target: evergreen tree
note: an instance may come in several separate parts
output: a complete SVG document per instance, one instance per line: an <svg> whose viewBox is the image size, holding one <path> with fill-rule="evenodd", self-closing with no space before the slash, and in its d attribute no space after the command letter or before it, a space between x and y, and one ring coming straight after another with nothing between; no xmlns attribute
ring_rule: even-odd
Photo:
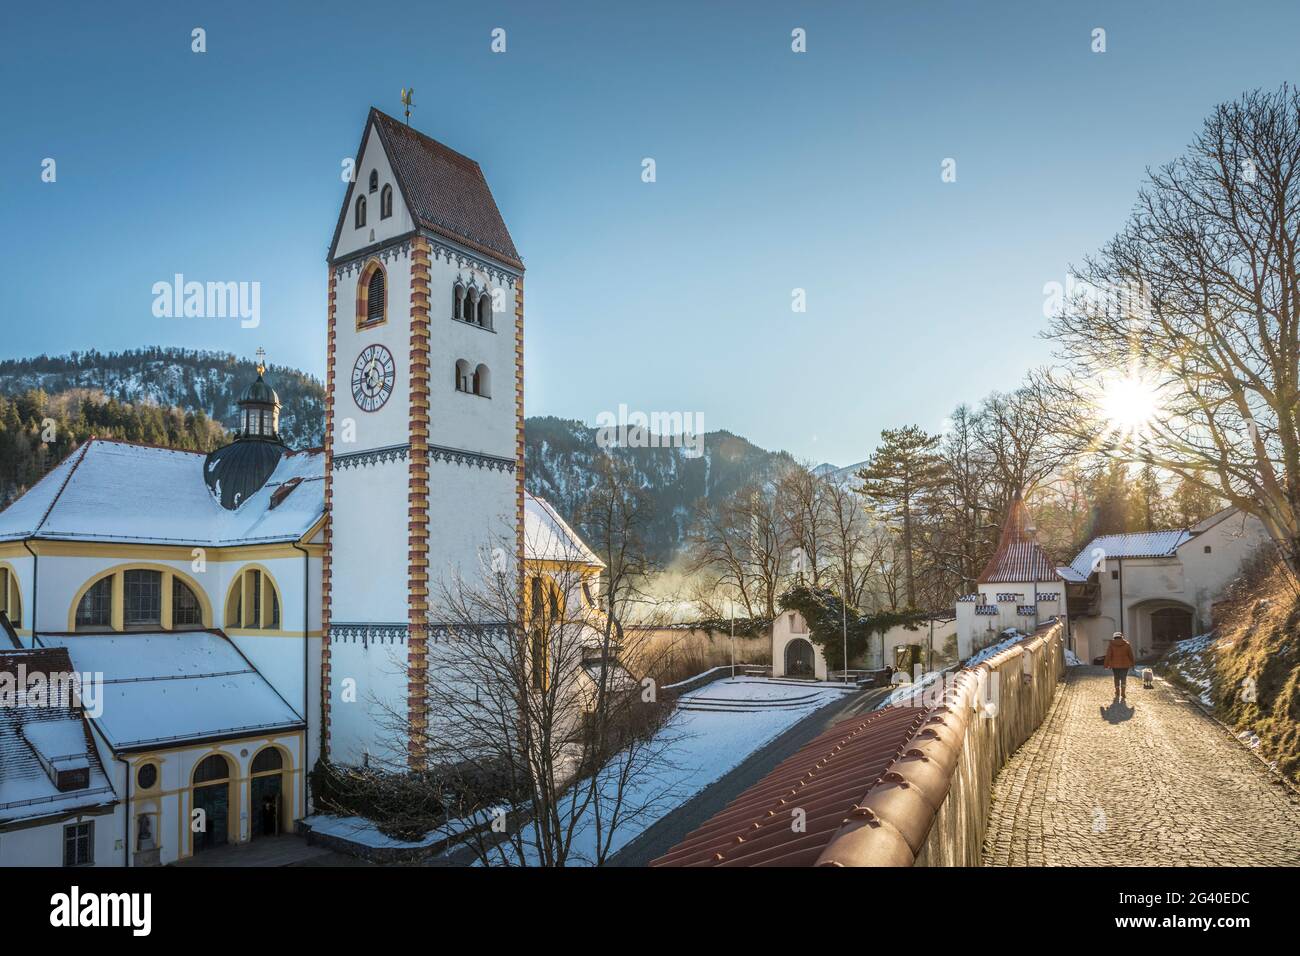
<svg viewBox="0 0 1300 956"><path fill-rule="evenodd" d="M876 513L893 524L901 533L904 564L905 593L909 609L916 606L916 588L914 564L914 527L918 505L936 487L943 477L943 463L938 453L940 437L929 435L917 426L908 426L898 429L884 429L881 434L881 443L856 475L862 483L859 490L871 503Z"/></svg>

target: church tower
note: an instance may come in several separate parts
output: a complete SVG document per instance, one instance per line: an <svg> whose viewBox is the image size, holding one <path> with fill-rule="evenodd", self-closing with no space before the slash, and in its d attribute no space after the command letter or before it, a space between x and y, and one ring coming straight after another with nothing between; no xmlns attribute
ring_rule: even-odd
<svg viewBox="0 0 1300 956"><path fill-rule="evenodd" d="M478 163L377 110L370 110L329 252L326 454L327 545L323 571L322 728L324 752L336 763L420 766L405 728L421 728L429 721L424 691L426 667L436 669L436 642L447 630L437 602L440 586L458 574L476 583L486 560L506 558L512 572L522 559L523 487L523 266Z"/></svg>

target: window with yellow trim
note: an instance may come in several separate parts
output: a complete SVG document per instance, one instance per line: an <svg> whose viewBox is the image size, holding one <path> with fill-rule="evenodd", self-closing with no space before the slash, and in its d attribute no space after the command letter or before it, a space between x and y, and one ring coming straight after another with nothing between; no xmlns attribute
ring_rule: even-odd
<svg viewBox="0 0 1300 956"><path fill-rule="evenodd" d="M19 628L22 624L21 597L17 580L8 567L0 567L0 612L4 613L15 628Z"/></svg>
<svg viewBox="0 0 1300 956"><path fill-rule="evenodd" d="M254 629L280 629L281 613L278 590L270 576L258 568L248 568L238 575L232 585L227 601L225 619L227 628Z"/></svg>
<svg viewBox="0 0 1300 956"><path fill-rule="evenodd" d="M75 625L77 630L88 630L109 629L112 625L112 612L114 585L114 575L110 574L103 577L90 586L83 595L76 611Z"/></svg>
<svg viewBox="0 0 1300 956"><path fill-rule="evenodd" d="M195 587L180 574L164 567L125 567L111 570L97 578L83 591L72 616L72 629L85 632L135 630L151 631L208 627L206 605Z"/></svg>

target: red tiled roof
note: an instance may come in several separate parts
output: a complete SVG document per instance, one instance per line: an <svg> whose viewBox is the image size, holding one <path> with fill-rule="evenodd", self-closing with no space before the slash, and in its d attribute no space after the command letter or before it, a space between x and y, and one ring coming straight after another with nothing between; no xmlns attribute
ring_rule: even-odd
<svg viewBox="0 0 1300 956"><path fill-rule="evenodd" d="M521 270L523 265L480 167L476 161L372 107L357 155L359 161L372 122L376 128L416 225ZM349 184L330 247L332 257L351 205L357 181Z"/></svg>
<svg viewBox="0 0 1300 956"><path fill-rule="evenodd" d="M812 866L870 788L880 781L931 712L926 707L896 706L838 723L774 768L770 773L663 856L651 862L651 866ZM802 832L795 827L797 810L804 811Z"/></svg>
<svg viewBox="0 0 1300 956"><path fill-rule="evenodd" d="M997 548L978 579L979 583L1011 583L1052 582L1060 579L1055 564L1036 540L1031 519L1023 500L1017 495L1011 502Z"/></svg>
<svg viewBox="0 0 1300 956"><path fill-rule="evenodd" d="M425 227L493 254L511 265L522 266L517 251L478 163L378 110L374 110L373 115L414 216Z"/></svg>

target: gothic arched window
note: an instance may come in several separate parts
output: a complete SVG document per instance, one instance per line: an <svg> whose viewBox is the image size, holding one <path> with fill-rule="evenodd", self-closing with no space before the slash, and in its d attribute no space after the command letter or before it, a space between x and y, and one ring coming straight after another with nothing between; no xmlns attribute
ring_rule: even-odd
<svg viewBox="0 0 1300 956"><path fill-rule="evenodd" d="M365 226L366 222L366 200L365 196L359 196L356 201L355 206L355 228L361 228Z"/></svg>
<svg viewBox="0 0 1300 956"><path fill-rule="evenodd" d="M374 193L378 188L378 177L377 170L372 170L369 175L369 184L368 191Z"/></svg>
<svg viewBox="0 0 1300 956"><path fill-rule="evenodd" d="M392 188L390 184L385 184L380 195L380 209L381 219L385 219L391 217L392 213Z"/></svg>
<svg viewBox="0 0 1300 956"><path fill-rule="evenodd" d="M454 284L453 293L453 307L452 318L459 319L462 314L462 302L466 293L466 289L462 283L458 281Z"/></svg>
<svg viewBox="0 0 1300 956"><path fill-rule="evenodd" d="M489 291L485 289L484 293L479 296L477 306L477 322L479 326L486 328L492 328L492 298Z"/></svg>
<svg viewBox="0 0 1300 956"><path fill-rule="evenodd" d="M473 389L472 376L469 364L465 359L459 359L455 364L455 387L457 391L470 393Z"/></svg>
<svg viewBox="0 0 1300 956"><path fill-rule="evenodd" d="M478 293L476 289L471 286L467 291L462 301L462 313L460 318L465 321L470 322L474 321Z"/></svg>

